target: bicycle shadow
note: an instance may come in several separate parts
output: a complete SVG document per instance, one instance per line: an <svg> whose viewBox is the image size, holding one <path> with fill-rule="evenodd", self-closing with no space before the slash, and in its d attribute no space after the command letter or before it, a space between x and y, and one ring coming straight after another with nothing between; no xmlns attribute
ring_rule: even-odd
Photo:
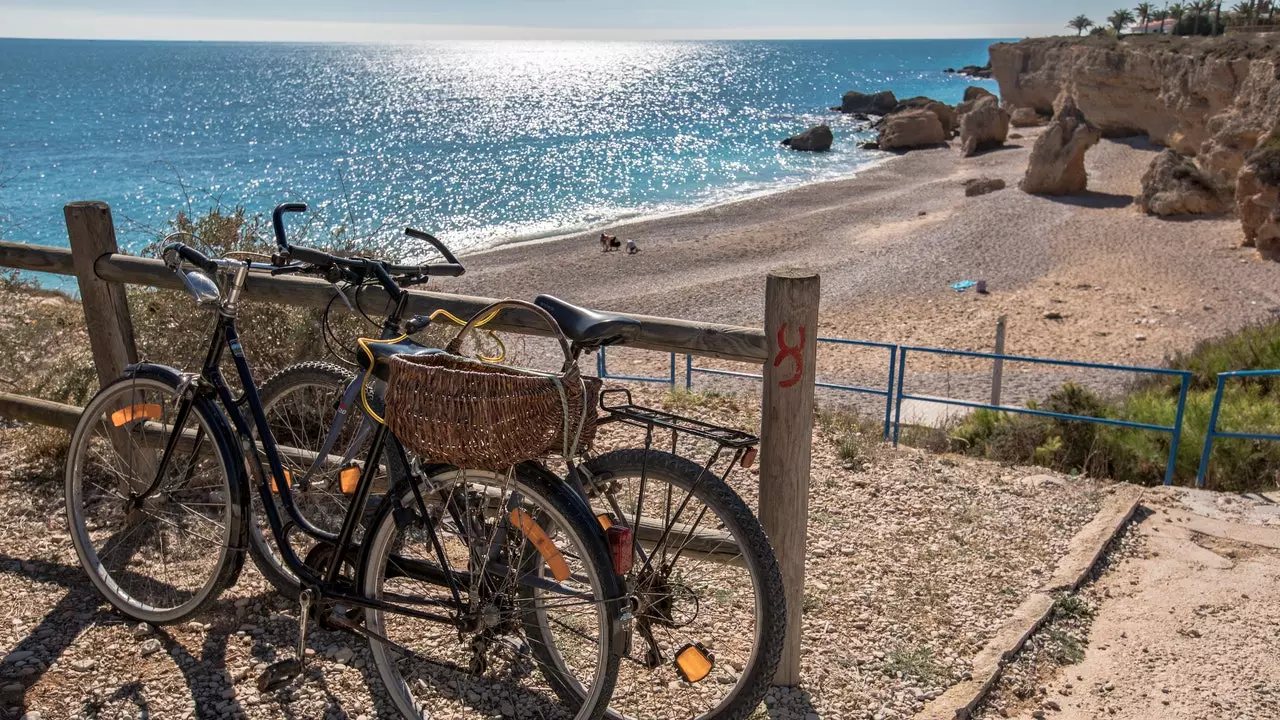
<svg viewBox="0 0 1280 720"><path fill-rule="evenodd" d="M809 692L801 687L783 686L774 686L766 696L766 704L770 720L822 720L822 715L813 704L813 698Z"/></svg>

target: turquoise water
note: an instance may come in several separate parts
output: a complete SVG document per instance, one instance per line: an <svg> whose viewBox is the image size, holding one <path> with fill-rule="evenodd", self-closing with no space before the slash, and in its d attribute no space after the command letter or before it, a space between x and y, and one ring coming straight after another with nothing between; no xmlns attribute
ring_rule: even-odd
<svg viewBox="0 0 1280 720"><path fill-rule="evenodd" d="M70 200L105 199L114 209L123 245L134 248L154 237L180 209L198 213L218 205L265 213L279 201L310 202L320 227L341 227L371 250L396 239L395 228L408 224L431 231L463 250L584 229L630 217L676 211L853 173L879 154L855 149L855 122L830 111L845 90L893 89L900 97L927 95L954 104L970 81L941 70L985 61L989 40L574 43L468 43L397 46L0 40L0 236L12 240L65 246L61 206ZM796 153L777 145L780 139L825 120L837 135L833 153Z"/></svg>

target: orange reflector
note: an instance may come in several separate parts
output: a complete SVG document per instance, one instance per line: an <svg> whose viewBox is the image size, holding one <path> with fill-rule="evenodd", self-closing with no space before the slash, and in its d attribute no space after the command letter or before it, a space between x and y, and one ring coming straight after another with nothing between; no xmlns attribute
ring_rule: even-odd
<svg viewBox="0 0 1280 720"><path fill-rule="evenodd" d="M625 575L631 571L633 563L632 546L632 532L630 528L615 525L606 529L606 538L615 572L619 575Z"/></svg>
<svg viewBox="0 0 1280 720"><path fill-rule="evenodd" d="M291 487L292 485L291 473L288 469L284 469L283 472L286 486ZM271 491L278 494L279 490L274 474L271 478Z"/></svg>
<svg viewBox="0 0 1280 720"><path fill-rule="evenodd" d="M570 577L570 572L566 562L558 549L547 535L534 519L522 509L511 510L509 517L510 522L519 529L534 546L542 556L552 572L556 580L562 582Z"/></svg>
<svg viewBox="0 0 1280 720"><path fill-rule="evenodd" d="M758 454L758 448L749 448L744 454L741 461L741 466L745 468L751 467L754 463Z"/></svg>
<svg viewBox="0 0 1280 720"><path fill-rule="evenodd" d="M114 426L119 427L139 419L160 419L163 414L163 407L158 404L135 404L116 411L112 413L111 419Z"/></svg>
<svg viewBox="0 0 1280 720"><path fill-rule="evenodd" d="M707 677L714 665L714 656L709 653L701 643L686 645L677 652L674 663L676 670L686 682L695 683Z"/></svg>
<svg viewBox="0 0 1280 720"><path fill-rule="evenodd" d="M341 469L339 477L341 492L345 494L354 494L356 490L360 477L360 468L356 466Z"/></svg>
<svg viewBox="0 0 1280 720"><path fill-rule="evenodd" d="M607 531L613 526L612 517L607 513L602 513L597 515L597 519L602 528Z"/></svg>

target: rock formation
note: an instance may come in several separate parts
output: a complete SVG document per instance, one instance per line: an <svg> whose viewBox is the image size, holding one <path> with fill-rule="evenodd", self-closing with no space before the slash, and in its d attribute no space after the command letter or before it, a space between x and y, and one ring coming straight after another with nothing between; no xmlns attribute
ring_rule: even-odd
<svg viewBox="0 0 1280 720"><path fill-rule="evenodd" d="M1042 115L1032 108L1021 107L1013 109L1010 118L1011 125L1017 128L1034 127L1043 125L1048 121L1047 117Z"/></svg>
<svg viewBox="0 0 1280 720"><path fill-rule="evenodd" d="M1264 257L1280 261L1280 131L1277 131L1258 148L1250 154L1237 177L1236 196L1236 206L1245 235L1245 245L1255 246Z"/></svg>
<svg viewBox="0 0 1280 720"><path fill-rule="evenodd" d="M1166 149L1154 159L1142 178L1142 192L1136 199L1138 206L1147 213L1161 216L1184 215L1219 214L1226 212L1229 208L1228 195L1195 165L1194 161L1172 149Z"/></svg>
<svg viewBox="0 0 1280 720"><path fill-rule="evenodd" d="M925 109L937 115L943 127L944 132L949 138L957 128L957 114L955 108L934 99L922 96L917 96L899 102L893 112L895 113L910 109Z"/></svg>
<svg viewBox="0 0 1280 720"><path fill-rule="evenodd" d="M982 177L968 179L963 182L966 197L973 197L988 194L997 191L1002 190L1006 188L1006 182L1002 179L996 178Z"/></svg>
<svg viewBox="0 0 1280 720"><path fill-rule="evenodd" d="M1215 183L1231 187L1246 155L1271 128L1280 113L1280 35L1261 35L1208 38L1189 38L1165 36L1127 36L1123 42L1110 38L1045 38L993 45L990 50L994 76L999 83L1002 99L1011 106L1032 108L1047 115L1070 95L1092 124L1109 136L1145 134L1153 141L1197 158L1198 164Z"/></svg>
<svg viewBox="0 0 1280 720"><path fill-rule="evenodd" d="M1085 152L1100 140L1100 131L1088 123L1072 98L1066 96L1052 121L1037 139L1032 150L1026 174L1019 187L1027 193L1054 195L1065 195L1083 192L1087 187L1087 175L1084 165Z"/></svg>
<svg viewBox="0 0 1280 720"><path fill-rule="evenodd" d="M860 113L884 116L893 112L898 103L892 91L883 91L872 94L867 94L855 91L850 91L845 93L842 99L841 111L845 113Z"/></svg>
<svg viewBox="0 0 1280 720"><path fill-rule="evenodd" d="M833 135L830 127L825 124L820 124L801 133L781 141L782 145L788 146L794 150L823 152L830 149L833 142Z"/></svg>
<svg viewBox="0 0 1280 720"><path fill-rule="evenodd" d="M963 102L968 103L983 97L995 97L995 95L985 88L980 86L967 86L964 92Z"/></svg>
<svg viewBox="0 0 1280 720"><path fill-rule="evenodd" d="M1009 114L1000 107L997 98L988 94L963 105L971 106L959 119L962 157L968 157L981 150L991 149L1003 145L1008 136L1010 120Z"/></svg>
<svg viewBox="0 0 1280 720"><path fill-rule="evenodd" d="M927 110L919 109L912 109L889 115L881 127L878 142L881 150L906 150L942 144L946 139L941 122L936 114Z"/></svg>

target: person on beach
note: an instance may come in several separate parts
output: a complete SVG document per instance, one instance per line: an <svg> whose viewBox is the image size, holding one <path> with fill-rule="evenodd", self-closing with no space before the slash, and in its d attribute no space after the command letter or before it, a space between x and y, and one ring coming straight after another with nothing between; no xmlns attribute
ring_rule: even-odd
<svg viewBox="0 0 1280 720"><path fill-rule="evenodd" d="M627 251L630 256L636 254L640 251L633 238L626 241Z"/></svg>
<svg viewBox="0 0 1280 720"><path fill-rule="evenodd" d="M608 252L619 249L621 245L621 243L616 236L603 233L601 233L600 240L602 248L602 252Z"/></svg>

